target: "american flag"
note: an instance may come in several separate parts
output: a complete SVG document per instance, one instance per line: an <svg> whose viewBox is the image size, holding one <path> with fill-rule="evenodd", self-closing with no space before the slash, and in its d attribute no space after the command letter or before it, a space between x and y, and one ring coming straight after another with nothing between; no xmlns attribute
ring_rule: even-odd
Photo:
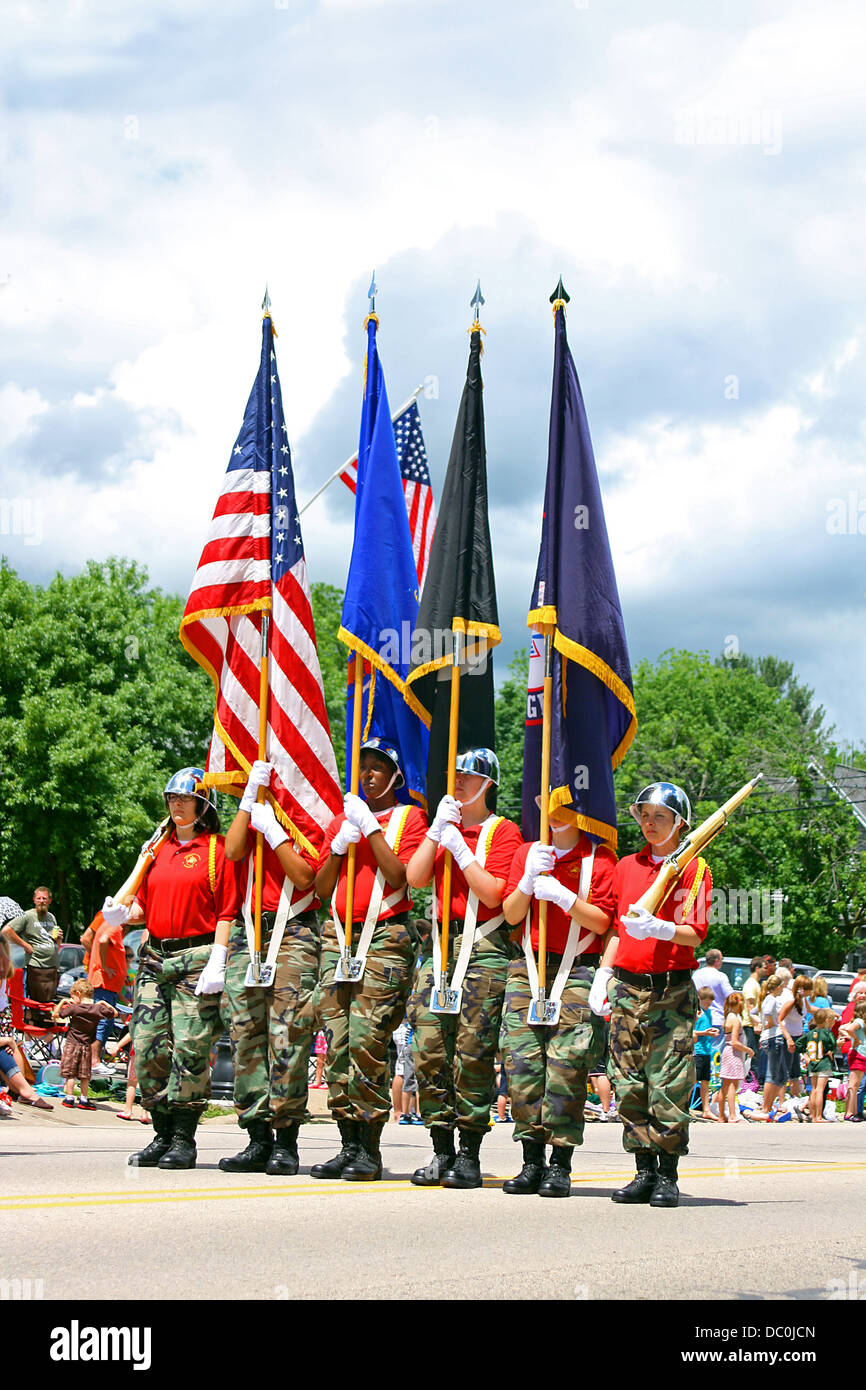
<svg viewBox="0 0 866 1390"><path fill-rule="evenodd" d="M436 518L436 514L419 411L414 399L393 417L394 433L409 521L414 555L420 590L426 575ZM339 474L340 479L356 493L358 457L356 453Z"/></svg>
<svg viewBox="0 0 866 1390"><path fill-rule="evenodd" d="M239 795L258 752L259 700L262 614L269 613L269 689L266 757L274 766L268 797L279 819L298 842L317 854L323 831L343 805L325 705L286 427L284 420L270 315L264 318L261 361L181 623L180 638L189 653L210 675L216 690L214 728L206 765L208 784Z"/></svg>

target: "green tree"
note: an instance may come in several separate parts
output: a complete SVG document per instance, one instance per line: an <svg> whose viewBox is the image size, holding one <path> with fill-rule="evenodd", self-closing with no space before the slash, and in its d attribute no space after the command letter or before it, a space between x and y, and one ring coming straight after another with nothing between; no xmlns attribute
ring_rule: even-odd
<svg viewBox="0 0 866 1390"><path fill-rule="evenodd" d="M524 739L529 662L528 649L516 653L508 666L508 676L497 692L495 702L496 751L500 762L501 778L498 812L521 824Z"/></svg>
<svg viewBox="0 0 866 1390"><path fill-rule="evenodd" d="M706 852L716 890L708 942L732 954L774 953L817 965L839 965L861 936L866 922L866 860L862 830L848 805L820 780L815 767L832 780L838 753L812 692L797 679L791 664L772 657L712 661L707 654L671 650L654 663L642 661L633 674L639 725L636 739L615 776L620 856L637 850L643 839L627 808L642 787L660 779L676 781L689 794L695 826L759 770L766 777ZM528 657L517 654L496 699L497 749L502 767L501 810L519 820Z"/></svg>
<svg viewBox="0 0 866 1390"><path fill-rule="evenodd" d="M344 594L338 587L316 581L311 587L311 599L317 646L331 736L341 781L345 786L345 763L348 648L338 639Z"/></svg>
<svg viewBox="0 0 866 1390"><path fill-rule="evenodd" d="M866 869L858 824L848 808L809 769L813 763L830 776L838 755L809 690L796 679L790 664L763 657L714 662L705 654L671 650L654 664L644 661L635 670L635 695L639 724L636 740L614 778L619 812L620 854L634 851L642 840L636 823L623 811L644 784L662 779L675 781L688 792L696 825L759 770L766 777L707 851L715 892L715 909L707 941L730 953L746 955L767 951L818 965L840 964L866 922Z"/></svg>
<svg viewBox="0 0 866 1390"><path fill-rule="evenodd" d="M164 813L161 790L173 770L205 759L212 725L213 696L209 679L184 653L177 636L183 601L147 587L147 571L132 562L114 558L103 564L90 563L73 579L57 576L44 588L26 583L3 562L0 566L0 771L5 801L0 866L4 891L26 903L36 882L52 886L60 920L80 927L92 918L104 895L125 879L141 844Z"/></svg>

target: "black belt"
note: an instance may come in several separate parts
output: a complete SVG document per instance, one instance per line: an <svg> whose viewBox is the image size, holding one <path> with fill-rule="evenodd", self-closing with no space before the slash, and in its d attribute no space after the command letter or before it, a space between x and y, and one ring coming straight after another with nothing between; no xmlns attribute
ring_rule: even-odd
<svg viewBox="0 0 866 1390"><path fill-rule="evenodd" d="M688 969L675 970L664 972L637 974L616 966L613 970L614 976L623 982L642 989L651 988L653 992L658 992L669 985L681 983L691 978L692 972Z"/></svg>
<svg viewBox="0 0 866 1390"><path fill-rule="evenodd" d="M158 955L175 954L181 951L211 944L215 941L215 931L206 934L176 938L158 938L150 937L147 944Z"/></svg>

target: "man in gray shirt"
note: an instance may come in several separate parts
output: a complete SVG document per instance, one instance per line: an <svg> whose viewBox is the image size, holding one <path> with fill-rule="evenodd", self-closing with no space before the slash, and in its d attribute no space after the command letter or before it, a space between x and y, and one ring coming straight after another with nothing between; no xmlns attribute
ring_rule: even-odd
<svg viewBox="0 0 866 1390"><path fill-rule="evenodd" d="M59 941L62 935L55 918L49 910L52 896L48 887L37 887L33 894L34 908L4 924L1 935L24 948L27 957L26 995L36 1002L54 1003L59 977Z"/></svg>
<svg viewBox="0 0 866 1390"><path fill-rule="evenodd" d="M721 1030L715 1042L715 1046L720 1048L723 1040L724 1020L724 1001L733 990L727 975L719 969L723 957L721 951L713 947L706 952L705 965L694 972L692 978L695 989L708 988L713 992L713 1001L710 1006L713 1025Z"/></svg>

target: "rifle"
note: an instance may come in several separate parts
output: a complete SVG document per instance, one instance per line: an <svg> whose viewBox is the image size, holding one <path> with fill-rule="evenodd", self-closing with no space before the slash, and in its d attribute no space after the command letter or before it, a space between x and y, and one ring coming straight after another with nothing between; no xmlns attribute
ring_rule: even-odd
<svg viewBox="0 0 866 1390"><path fill-rule="evenodd" d="M130 905L146 874L152 865L159 851L171 832L172 824L171 817L167 815L142 846L134 868L114 897L116 902ZM88 927L95 934L104 921L101 908Z"/></svg>
<svg viewBox="0 0 866 1390"><path fill-rule="evenodd" d="M764 774L759 773L742 787L727 801L690 833L661 864L655 881L634 906L639 907L654 915L668 897L687 866L726 826L730 813L747 798ZM625 920L638 914L629 912L624 915Z"/></svg>

